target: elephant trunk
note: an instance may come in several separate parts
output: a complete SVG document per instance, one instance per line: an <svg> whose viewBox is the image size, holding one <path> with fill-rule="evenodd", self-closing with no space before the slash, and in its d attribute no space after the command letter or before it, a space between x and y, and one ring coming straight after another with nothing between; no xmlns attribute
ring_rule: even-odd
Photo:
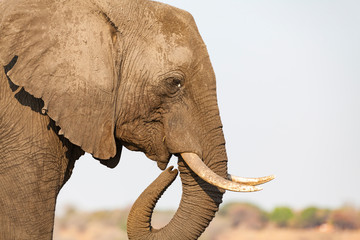
<svg viewBox="0 0 360 240"><path fill-rule="evenodd" d="M225 191L206 182L195 173L191 169L180 155L178 163L182 185L182 197L179 208L170 222L164 227L158 230L151 227L151 216L154 208L157 201L176 176L176 174L168 169L157 178L142 194L135 203L128 218L128 233L129 239L197 239L204 231L214 217L219 208L219 205L222 201L222 197ZM214 131L220 130L220 139L218 138L217 144L213 145L206 150L211 149L211 151L204 151L203 158L206 165L215 173L223 178L227 178L227 160L224 141L221 128Z"/></svg>

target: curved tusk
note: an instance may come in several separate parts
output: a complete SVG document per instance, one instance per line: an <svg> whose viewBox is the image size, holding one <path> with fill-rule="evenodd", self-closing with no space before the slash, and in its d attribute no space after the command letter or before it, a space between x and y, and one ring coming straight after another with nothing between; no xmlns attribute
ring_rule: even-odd
<svg viewBox="0 0 360 240"><path fill-rule="evenodd" d="M250 185L254 186L257 185L263 184L272 180L276 177L273 175L268 176L264 177L254 178L250 178L240 177L229 174L227 178L231 181L236 182L241 184Z"/></svg>
<svg viewBox="0 0 360 240"><path fill-rule="evenodd" d="M213 185L223 189L238 192L250 192L262 190L262 188L260 187L243 184L237 182L231 181L221 177L215 173L209 168L204 163L197 154L193 153L182 153L180 154L184 160L191 169L193 171L201 178L205 181Z"/></svg>

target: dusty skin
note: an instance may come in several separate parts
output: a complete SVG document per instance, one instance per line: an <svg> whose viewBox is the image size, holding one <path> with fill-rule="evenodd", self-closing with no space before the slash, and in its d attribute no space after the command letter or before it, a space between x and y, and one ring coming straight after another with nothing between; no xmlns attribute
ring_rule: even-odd
<svg viewBox="0 0 360 240"><path fill-rule="evenodd" d="M146 191L157 192L150 197L143 196L136 205L129 221L128 232L129 239L197 239L213 219L226 189L254 191L262 179L241 181L228 179L227 158L223 133L217 102L215 77L206 48L193 19L189 13L161 3L143 0L2 0L0 7L0 97L0 239L18 240L39 239L51 239L53 234L54 212L57 195L62 187L70 177L76 160L86 151L109 168L116 167L120 159L122 147L145 153L148 158L156 162L163 173ZM182 184L183 196L178 210L168 225L158 231L150 226L150 217L157 200L177 175L177 170L166 170L170 157L175 154L179 158L178 169ZM189 167L181 156L185 153L197 157L207 173ZM226 183L218 187L211 184L216 182Z"/></svg>

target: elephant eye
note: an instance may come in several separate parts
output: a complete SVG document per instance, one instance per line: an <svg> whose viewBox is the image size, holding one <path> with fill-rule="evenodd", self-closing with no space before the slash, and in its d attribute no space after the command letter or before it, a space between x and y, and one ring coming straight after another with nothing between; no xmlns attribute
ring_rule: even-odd
<svg viewBox="0 0 360 240"><path fill-rule="evenodd" d="M174 78L173 80L172 78L172 84L179 88L181 88L182 84L181 86L181 80L179 79Z"/></svg>
<svg viewBox="0 0 360 240"><path fill-rule="evenodd" d="M175 94L182 88L184 84L184 80L179 78L171 77L166 79L167 90L170 95L174 95Z"/></svg>

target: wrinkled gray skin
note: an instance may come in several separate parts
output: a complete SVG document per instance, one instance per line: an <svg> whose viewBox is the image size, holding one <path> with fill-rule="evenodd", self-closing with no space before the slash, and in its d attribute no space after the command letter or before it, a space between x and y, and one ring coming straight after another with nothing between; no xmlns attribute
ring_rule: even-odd
<svg viewBox="0 0 360 240"><path fill-rule="evenodd" d="M107 166L114 167L119 161L122 145L131 150L144 152L147 157L157 162L160 169L165 169L171 155L186 152L193 152L200 156L208 167L224 178L227 174L227 159L223 134L217 103L215 77L206 48L198 32L195 22L189 13L160 3L142 0L95 0L91 1L79 0L2 0L0 4L0 62L2 67L0 77L0 239L52 239L55 203L58 192L71 174L75 162L84 152L89 152ZM195 175L179 157L179 169L183 187L183 195L179 209L173 219L165 229L150 232L145 238L152 239L197 239L213 218L222 200L223 191L206 183ZM132 239L143 239L143 236L136 236L136 225Z"/></svg>

